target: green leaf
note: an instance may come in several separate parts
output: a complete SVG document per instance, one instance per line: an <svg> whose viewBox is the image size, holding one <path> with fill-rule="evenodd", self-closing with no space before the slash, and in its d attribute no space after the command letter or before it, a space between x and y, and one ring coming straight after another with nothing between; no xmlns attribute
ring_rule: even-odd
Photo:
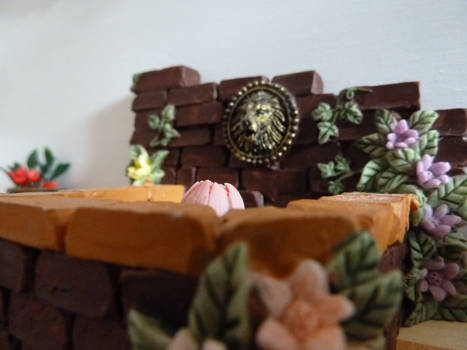
<svg viewBox="0 0 467 350"><path fill-rule="evenodd" d="M438 312L443 320L452 321L467 322L467 295L461 294L455 296L451 296L449 297L439 305Z"/></svg>
<svg viewBox="0 0 467 350"><path fill-rule="evenodd" d="M128 326L130 338L132 345L132 349L137 350L166 350L171 340L170 336L160 326L159 322L151 317L145 315L133 309L128 313Z"/></svg>
<svg viewBox="0 0 467 350"><path fill-rule="evenodd" d="M404 275L405 284L404 288L405 294L407 298L415 303L423 296L418 289L418 285L423 275L421 270L413 266L412 266L410 270Z"/></svg>
<svg viewBox="0 0 467 350"><path fill-rule="evenodd" d="M199 343L206 338L215 338L224 342L229 349L248 349L250 336L248 304L249 288L247 266L247 249L245 243L240 243L231 246L220 256L210 263L200 278L199 286L189 313L189 329Z"/></svg>
<svg viewBox="0 0 467 350"><path fill-rule="evenodd" d="M318 143L320 144L324 144L328 142L331 138L338 135L338 130L337 126L333 123L329 121L322 121L317 124L317 125L319 132L318 139Z"/></svg>
<svg viewBox="0 0 467 350"><path fill-rule="evenodd" d="M336 181L338 180L334 181L330 181L328 184L328 190L330 193L335 195L344 192L345 188L344 184L340 181Z"/></svg>
<svg viewBox="0 0 467 350"><path fill-rule="evenodd" d="M349 101L342 105L342 107L338 106L336 109L337 114L339 119L345 120L351 123L355 124L359 124L362 122L363 116L363 115L357 104L355 102Z"/></svg>
<svg viewBox="0 0 467 350"><path fill-rule="evenodd" d="M169 152L168 150L158 150L151 155L150 159L153 164L153 168L154 167L160 168L162 165L166 157L168 156Z"/></svg>
<svg viewBox="0 0 467 350"><path fill-rule="evenodd" d="M359 191L370 192L375 190L375 186L378 175L382 173L388 166L387 161L383 158L378 158L368 161L363 169L361 174L360 179L357 185L357 190Z"/></svg>
<svg viewBox="0 0 467 350"><path fill-rule="evenodd" d="M377 133L374 133L363 137L356 142L357 147L366 153L370 155L371 158L378 158L384 156L387 150L384 145L384 141L381 135Z"/></svg>
<svg viewBox="0 0 467 350"><path fill-rule="evenodd" d="M436 244L433 238L432 238L426 234L421 230L410 230L408 233L408 240L410 252L410 258L413 265L418 268L421 268L424 264L436 251Z"/></svg>
<svg viewBox="0 0 467 350"><path fill-rule="evenodd" d="M409 184L403 184L395 189L394 193L402 193L415 194L418 198L419 204L420 204L419 208L411 213L411 221L413 226L418 226L423 218L424 210L424 206L427 200L426 196L422 189L415 185Z"/></svg>
<svg viewBox="0 0 467 350"><path fill-rule="evenodd" d="M328 269L333 277L334 286L340 291L371 280L375 278L379 275L379 266L381 255L371 234L367 231L361 231L348 236L340 245L335 248L335 253L328 265Z"/></svg>
<svg viewBox="0 0 467 350"><path fill-rule="evenodd" d="M161 130L162 126L162 122L160 117L156 114L150 114L148 117L148 124L151 129L156 130Z"/></svg>
<svg viewBox="0 0 467 350"><path fill-rule="evenodd" d="M70 163L59 163L55 169L52 173L52 174L49 178L50 181L55 179L59 177L63 174L69 169L70 165Z"/></svg>
<svg viewBox="0 0 467 350"><path fill-rule="evenodd" d="M436 207L443 203L448 205L456 212L465 220L467 220L467 210L461 210L459 211L455 209L464 208L467 194L467 175L460 175L451 178L446 184L442 184L435 190L431 193L428 199L428 203L433 207Z"/></svg>
<svg viewBox="0 0 467 350"><path fill-rule="evenodd" d="M461 268L458 274L452 281L455 286L458 293L461 294L467 294L467 269L463 268Z"/></svg>
<svg viewBox="0 0 467 350"><path fill-rule="evenodd" d="M169 104L165 106L161 112L161 118L164 122L169 123L174 120L175 116L175 106L170 104Z"/></svg>
<svg viewBox="0 0 467 350"><path fill-rule="evenodd" d="M436 156L438 151L439 136L439 132L436 130L431 130L421 136L417 144L416 149L416 150L420 157L424 155L424 154L428 154L432 156Z"/></svg>
<svg viewBox="0 0 467 350"><path fill-rule="evenodd" d="M350 161L341 155L336 155L335 160L335 166L336 170L340 173L347 173L351 171L350 166Z"/></svg>
<svg viewBox="0 0 467 350"><path fill-rule="evenodd" d="M331 161L327 163L318 163L317 165L321 173L321 177L325 179L328 178L338 175L336 171L334 161Z"/></svg>
<svg viewBox="0 0 467 350"><path fill-rule="evenodd" d="M461 259L462 254L467 251L467 241L463 234L459 232L451 232L451 233L442 238L438 243L439 251L441 256L448 260L452 260L455 261Z"/></svg>
<svg viewBox="0 0 467 350"><path fill-rule="evenodd" d="M44 164L40 166L41 170L41 173L44 175L48 173L50 171L53 164L55 160L55 158L51 150L47 147L44 150L45 164Z"/></svg>
<svg viewBox="0 0 467 350"><path fill-rule="evenodd" d="M133 74L132 79L133 84L136 84L139 80L143 73L135 73L137 74Z"/></svg>
<svg viewBox="0 0 467 350"><path fill-rule="evenodd" d="M150 142L149 145L150 147L154 147L163 146L163 141L164 140L160 138L160 135L156 135ZM164 142L165 143L165 147L168 143L168 142Z"/></svg>
<svg viewBox="0 0 467 350"><path fill-rule="evenodd" d="M330 105L326 103L322 102L318 106L312 113L313 120L318 121L316 122L323 121L329 121L332 119L333 115L332 109Z"/></svg>
<svg viewBox="0 0 467 350"><path fill-rule="evenodd" d="M161 182L161 181L165 175L165 171L163 169L157 168L152 171L149 177L153 183L154 184L160 184ZM143 182L144 184L144 181Z"/></svg>
<svg viewBox="0 0 467 350"><path fill-rule="evenodd" d="M404 322L404 326L411 326L419 323L433 318L437 311L437 303L431 297L427 296L423 296L418 299L412 312L408 316Z"/></svg>
<svg viewBox="0 0 467 350"><path fill-rule="evenodd" d="M343 323L344 330L350 337L360 339L369 339L378 336L384 328L389 324L400 305L403 289L403 281L401 272L397 270L392 270L385 274L365 283L349 289L344 290L340 293L352 301L355 307L355 314L347 321Z"/></svg>
<svg viewBox="0 0 467 350"><path fill-rule="evenodd" d="M420 160L420 157L414 149L410 148L402 148L404 149L399 149L386 153L386 159L391 166L393 168L399 172L409 172L415 168L417 162Z"/></svg>
<svg viewBox="0 0 467 350"><path fill-rule="evenodd" d="M385 192L390 193L394 191L398 187L407 181L409 178L407 175L399 173L393 169L388 169L383 171L377 179L376 183L376 187L379 192Z"/></svg>
<svg viewBox="0 0 467 350"><path fill-rule="evenodd" d="M381 110L377 110L375 114L375 121L377 130L380 134L385 135L386 135L392 131L394 127L397 122L395 117L388 111L388 110L385 109Z"/></svg>
<svg viewBox="0 0 467 350"><path fill-rule="evenodd" d="M142 145L130 145L130 149L129 147L130 152L130 156L132 160L137 160L140 156L141 155L145 153L146 155L147 153L145 149Z"/></svg>
<svg viewBox="0 0 467 350"><path fill-rule="evenodd" d="M434 123L438 117L438 113L434 111L426 110L420 110L415 112L410 116L409 120L409 124L412 129L417 129L421 135L429 131Z"/></svg>
<svg viewBox="0 0 467 350"><path fill-rule="evenodd" d="M31 169L37 167L35 166L39 165L38 156L38 152L37 150L33 150L29 156L28 155L27 162L27 167Z"/></svg>

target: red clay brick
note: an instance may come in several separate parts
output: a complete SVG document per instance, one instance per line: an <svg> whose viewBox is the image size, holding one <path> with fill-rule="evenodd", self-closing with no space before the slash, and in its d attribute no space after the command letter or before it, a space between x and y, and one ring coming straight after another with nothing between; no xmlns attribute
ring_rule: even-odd
<svg viewBox="0 0 467 350"><path fill-rule="evenodd" d="M131 346L127 330L118 323L116 322L98 318L86 318L78 315L75 320L73 326L73 350L130 350Z"/></svg>
<svg viewBox="0 0 467 350"><path fill-rule="evenodd" d="M195 105L183 107L180 107L177 111L176 118L176 122L177 126L189 126L194 125L213 124L217 124L221 122L224 113L224 109L222 104L218 102L212 102L199 105Z"/></svg>
<svg viewBox="0 0 467 350"><path fill-rule="evenodd" d="M198 172L197 180L210 180L221 184L228 183L232 184L233 186L238 187L239 185L239 175L237 170L228 168L200 168Z"/></svg>
<svg viewBox="0 0 467 350"><path fill-rule="evenodd" d="M5 287L14 291L19 292L25 290L28 286L29 282L33 280L33 263L35 254L33 250L11 242L0 239L0 286Z"/></svg>
<svg viewBox="0 0 467 350"><path fill-rule="evenodd" d="M301 72L277 76L273 78L272 82L282 85L288 89L292 94L297 95L304 95L312 93L315 94L321 94L323 91L323 82L319 74L315 71L305 71Z"/></svg>
<svg viewBox="0 0 467 350"><path fill-rule="evenodd" d="M177 170L177 183L180 184L184 185L187 191L192 185L193 185L196 180L197 170L195 167L182 167Z"/></svg>
<svg viewBox="0 0 467 350"><path fill-rule="evenodd" d="M438 110L439 117L433 126L433 127L439 131L442 136L467 136L467 109L448 109L446 110Z"/></svg>
<svg viewBox="0 0 467 350"><path fill-rule="evenodd" d="M224 147L210 146L195 146L189 147L183 149L181 158L181 162L182 166L212 167L221 167L225 166L226 161L227 157L227 151Z"/></svg>
<svg viewBox="0 0 467 350"><path fill-rule="evenodd" d="M253 76L251 77L245 77L233 79L229 79L221 81L219 87L219 96L221 100L225 100L229 99L238 91L246 85L251 82L256 81L269 81L268 77L260 76Z"/></svg>
<svg viewBox="0 0 467 350"><path fill-rule="evenodd" d="M356 91L355 100L359 105L362 110L378 109L413 110L418 110L420 107L420 97L419 82L405 82L403 83L392 84L373 86L365 86L361 88L372 90L368 92L364 91Z"/></svg>
<svg viewBox="0 0 467 350"><path fill-rule="evenodd" d="M164 89L160 91L153 91L144 93L137 95L133 102L132 107L132 111L141 111L153 109L162 107L166 104L167 98L167 93Z"/></svg>
<svg viewBox="0 0 467 350"><path fill-rule="evenodd" d="M196 104L200 103L209 102L216 100L217 96L217 85L214 83L207 83L205 84L181 88L177 88L169 90L168 99L168 103L177 106Z"/></svg>
<svg viewBox="0 0 467 350"><path fill-rule="evenodd" d="M168 88L180 87L196 85L200 84L200 74L195 70L185 66L174 66L163 69L141 73L131 89L137 93L154 90L162 90Z"/></svg>
<svg viewBox="0 0 467 350"><path fill-rule="evenodd" d="M172 141L168 144L172 147L183 147L188 146L203 145L207 144L211 142L211 129L207 126L202 127L197 127L178 129L179 133L180 133L180 137L172 139Z"/></svg>

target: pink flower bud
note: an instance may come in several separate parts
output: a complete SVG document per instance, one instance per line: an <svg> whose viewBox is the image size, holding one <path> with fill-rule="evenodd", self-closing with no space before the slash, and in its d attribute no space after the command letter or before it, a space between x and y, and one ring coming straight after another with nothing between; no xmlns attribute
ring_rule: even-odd
<svg viewBox="0 0 467 350"><path fill-rule="evenodd" d="M183 203L206 205L211 206L219 216L223 215L231 209L243 209L245 208L243 200L237 189L232 185L228 183L223 185L207 180L196 182L185 194L182 200Z"/></svg>

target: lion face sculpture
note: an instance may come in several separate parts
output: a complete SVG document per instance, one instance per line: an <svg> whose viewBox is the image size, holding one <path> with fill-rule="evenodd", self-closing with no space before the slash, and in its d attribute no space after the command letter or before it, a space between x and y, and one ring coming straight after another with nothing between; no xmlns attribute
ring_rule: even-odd
<svg viewBox="0 0 467 350"><path fill-rule="evenodd" d="M279 147L285 136L288 126L288 121L284 114L278 97L265 91L259 91L249 94L239 103L231 121L231 131L232 139L236 144L238 148L252 156L260 156L269 154L274 149Z"/></svg>

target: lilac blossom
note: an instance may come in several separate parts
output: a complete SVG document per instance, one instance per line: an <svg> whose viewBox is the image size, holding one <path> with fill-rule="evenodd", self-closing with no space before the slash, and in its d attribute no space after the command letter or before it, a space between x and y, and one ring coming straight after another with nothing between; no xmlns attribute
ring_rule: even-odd
<svg viewBox="0 0 467 350"><path fill-rule="evenodd" d="M435 258L437 259L430 260L425 263L425 267L421 270L422 274L422 280L419 282L418 287L419 291L423 293L429 291L433 297L438 303L444 300L448 294L453 296L457 294L456 288L451 281L459 273L460 267L455 263L445 263L442 257Z"/></svg>
<svg viewBox="0 0 467 350"><path fill-rule="evenodd" d="M413 144L418 140L419 136L418 131L414 129L410 129L406 120L403 119L396 123L393 131L387 135L387 139L386 148L390 150L398 148L405 148Z"/></svg>
<svg viewBox="0 0 467 350"><path fill-rule="evenodd" d="M431 189L436 188L441 184L447 183L451 178L446 174L451 168L450 162L439 162L433 163L434 157L427 154L424 154L422 158L417 164L416 171L418 182L423 188L427 189Z"/></svg>
<svg viewBox="0 0 467 350"><path fill-rule="evenodd" d="M433 213L433 209L431 206L427 205L424 206L424 216L421 222L421 225L425 231L426 231L431 235L436 238L441 238L447 235L452 229L452 227L460 223L462 219L456 215L448 215L448 206L445 204L441 204Z"/></svg>

